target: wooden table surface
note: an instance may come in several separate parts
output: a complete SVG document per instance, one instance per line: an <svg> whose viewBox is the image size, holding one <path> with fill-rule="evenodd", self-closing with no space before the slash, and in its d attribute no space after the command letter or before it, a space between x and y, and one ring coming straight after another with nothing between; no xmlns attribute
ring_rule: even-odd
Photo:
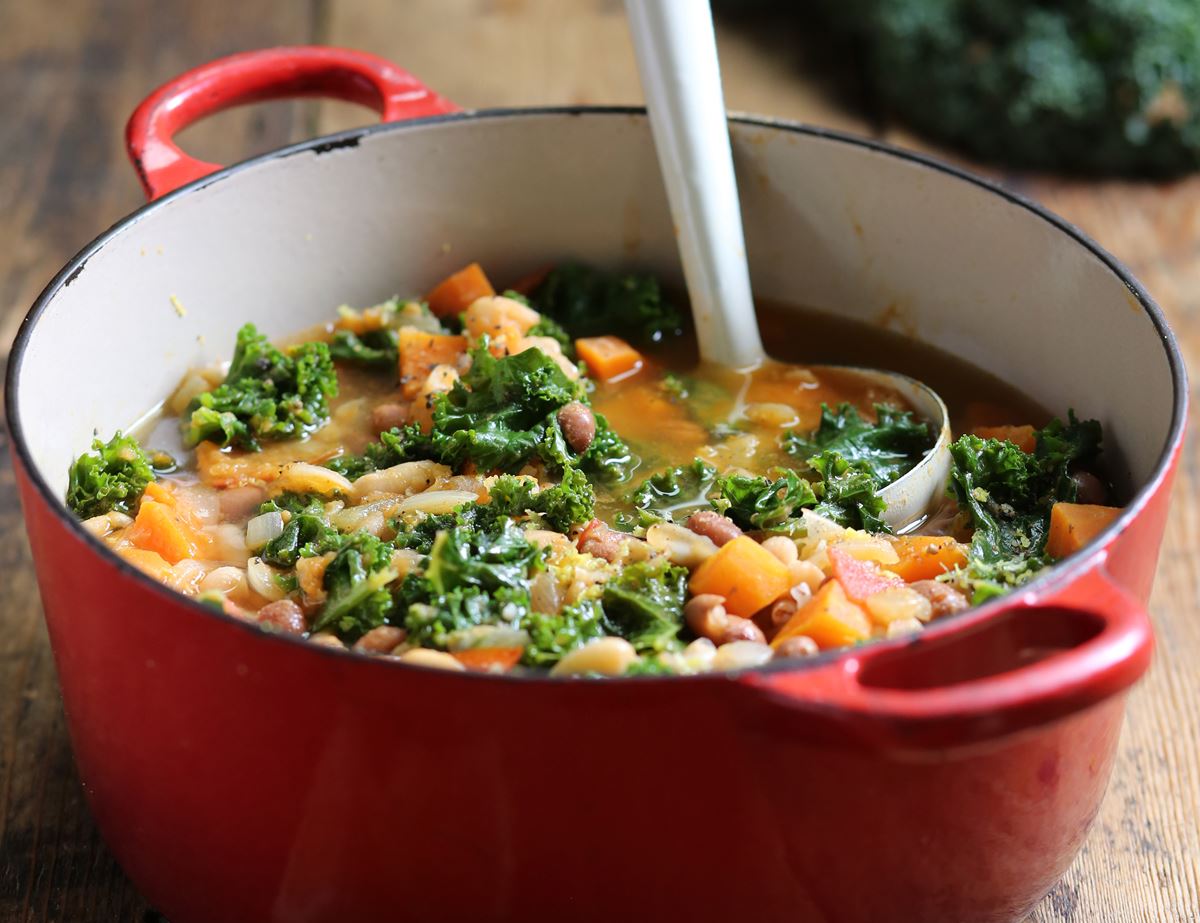
<svg viewBox="0 0 1200 923"><path fill-rule="evenodd" d="M218 0L192 3L0 0L0 319L0 364L23 315L43 285L77 249L141 203L139 189L121 148L124 120L143 94L183 69L231 52L276 44L327 43L358 47L392 58L465 107L568 103L639 103L641 98L620 2L605 0ZM1037 923L1200 921L1200 621L1194 601L1200 591L1200 456L1192 440L1182 463L1152 606L1160 644L1150 677L1133 692L1113 780L1096 825L1073 868L1029 918ZM7 452L0 449L0 921L128 921L157 919L108 854L87 811L72 760ZM1173 183L1090 182L1007 174L1001 178L1075 222L1127 263L1164 307L1192 363L1200 350L1200 177ZM794 22L763 14L719 23L728 107L806 121L927 148L874 113L845 67L817 43L798 42ZM226 113L184 134L185 146L208 159L227 162L309 136L368 122L370 114L345 104L277 103Z"/></svg>

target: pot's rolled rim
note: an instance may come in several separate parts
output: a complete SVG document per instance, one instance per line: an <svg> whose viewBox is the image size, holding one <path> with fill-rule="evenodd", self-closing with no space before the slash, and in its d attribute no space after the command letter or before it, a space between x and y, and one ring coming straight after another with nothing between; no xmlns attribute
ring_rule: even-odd
<svg viewBox="0 0 1200 923"><path fill-rule="evenodd" d="M79 251L43 289L20 325L9 356L5 385L5 415L15 454L42 499L76 537L89 544L117 571L163 595L164 602L189 608L196 614L232 623L262 643L282 643L302 648L315 656L352 657L360 661L358 669L384 668L444 672L436 669L334 649L290 635L267 632L256 625L216 611L159 583L111 551L104 543L84 529L38 471L25 442L18 407L21 366L34 326L55 295L80 275L93 255L150 213L202 188L221 182L243 170L275 160L307 153L318 154L355 147L362 138L383 133L414 131L433 124L499 119L554 116L646 118L644 106L550 106L475 110L362 127L300 142L243 160L164 195L124 217ZM738 112L729 116L733 124L781 131L860 148L895 157L983 189L1035 215L1087 250L1121 280L1143 309L1160 336L1171 374L1174 392L1170 430L1151 475L1117 517L1097 538L1093 552L1072 557L1019 589L1023 597L1044 595L1062 587L1095 566L1106 545L1138 516L1160 486L1181 443L1186 422L1188 398L1187 373L1180 349L1161 309L1125 265L1077 227L1032 200L997 183L924 154L844 132L793 121ZM787 660L738 671L680 676L611 677L588 685L670 682L708 682L734 679L746 673L808 670L855 653L858 649L845 647L800 660ZM1012 602L1003 596L941 621L946 631L980 623ZM539 674L497 674L469 671L454 675L467 682L561 683L566 680ZM900 647L920 643L921 637L875 641L872 646Z"/></svg>

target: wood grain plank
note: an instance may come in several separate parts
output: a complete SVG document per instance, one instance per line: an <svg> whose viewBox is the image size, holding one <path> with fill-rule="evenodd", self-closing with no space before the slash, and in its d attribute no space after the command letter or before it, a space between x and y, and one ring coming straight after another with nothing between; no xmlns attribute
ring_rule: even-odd
<svg viewBox="0 0 1200 923"><path fill-rule="evenodd" d="M326 25L331 43L368 50L394 61L464 108L590 104L641 104L643 100L622 3L611 0L407 0L403 5L384 0L330 0ZM774 17L749 14L721 18L718 40L726 81L726 103L730 109L765 112L849 130L866 130L868 121L829 96L829 83L795 78L815 59L821 74L842 69L817 42L802 46L788 40L795 27L780 32ZM318 124L323 134L368 122L359 111L323 106Z"/></svg>
<svg viewBox="0 0 1200 923"><path fill-rule="evenodd" d="M138 101L163 80L211 58L247 48L313 40L317 12L313 4L266 0L195 4L161 4L148 0L104 3L64 0L53 5L4 0L0 5L0 149L0 241L0 371L19 322L40 289L76 249L141 203L141 191L122 149L124 122ZM20 513L4 431L0 432L0 619L0 920L102 923L156 918L105 848L88 813L71 755ZM293 104L229 112L183 136L185 146L213 159L228 160L295 140L312 131L307 109Z"/></svg>

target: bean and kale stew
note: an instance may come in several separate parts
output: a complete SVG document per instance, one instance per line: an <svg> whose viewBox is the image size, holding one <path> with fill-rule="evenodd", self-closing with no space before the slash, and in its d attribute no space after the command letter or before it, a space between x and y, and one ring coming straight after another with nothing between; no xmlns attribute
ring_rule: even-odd
<svg viewBox="0 0 1200 923"><path fill-rule="evenodd" d="M802 340L824 359L902 369L945 395L957 433L945 502L907 535L889 532L880 491L923 459L936 435L899 397L836 370L770 362L748 373L700 366L684 315L669 305L654 277L563 264L498 295L479 265L471 264L417 300L394 299L364 310L340 308L334 321L280 347L248 324L238 331L229 363L189 371L153 428L96 442L71 465L67 502L92 534L149 576L234 617L331 647L448 669L565 675L678 674L744 667L921 631L929 622L1013 589L1087 542L1118 513L1097 467L1102 432L1095 421L1050 419L1000 383L956 360L882 331L796 313L763 315L767 343Z"/></svg>

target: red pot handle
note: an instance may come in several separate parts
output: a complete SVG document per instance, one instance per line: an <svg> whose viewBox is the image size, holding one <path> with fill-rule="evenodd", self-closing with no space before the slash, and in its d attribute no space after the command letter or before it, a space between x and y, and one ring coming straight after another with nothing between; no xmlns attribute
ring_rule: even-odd
<svg viewBox="0 0 1200 923"><path fill-rule="evenodd" d="M1048 601L1031 594L1011 596L999 611L970 613L935 624L914 639L864 647L861 652L822 666L784 672L749 673L739 679L756 706L773 705L759 715L769 722L786 721L789 714L804 719L793 727L799 732L853 740L870 746L902 749L935 750L996 738L1052 722L1098 703L1128 688L1147 670L1154 640L1146 609L1108 576L1101 563Z"/></svg>
<svg viewBox="0 0 1200 923"><path fill-rule="evenodd" d="M223 168L186 155L173 141L176 133L199 119L232 106L280 98L317 96L341 99L374 108L388 122L460 111L458 107L434 93L409 73L383 59L367 53L335 47L299 46L266 49L231 55L190 70L157 88L136 108L126 127L127 150L150 201Z"/></svg>

